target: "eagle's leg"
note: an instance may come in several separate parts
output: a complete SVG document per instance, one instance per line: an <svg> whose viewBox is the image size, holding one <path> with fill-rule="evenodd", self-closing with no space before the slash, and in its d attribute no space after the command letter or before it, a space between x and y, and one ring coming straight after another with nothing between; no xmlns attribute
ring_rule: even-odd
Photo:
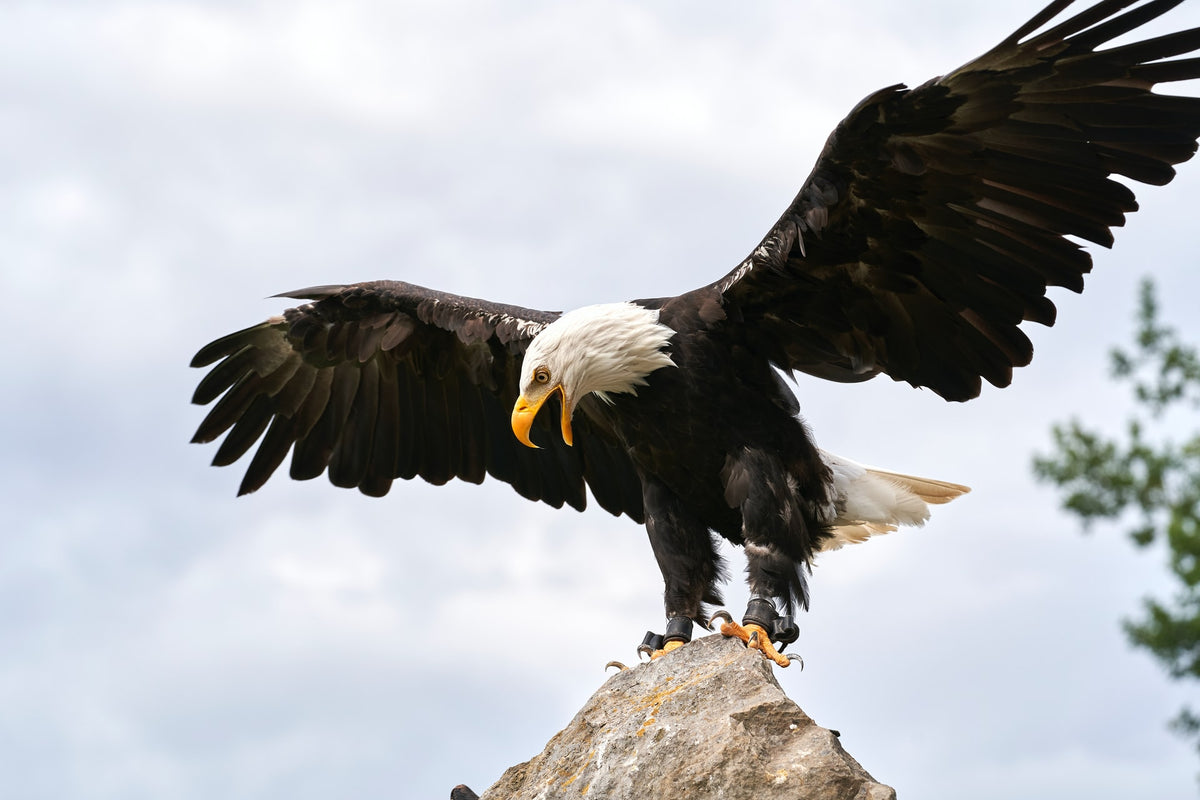
<svg viewBox="0 0 1200 800"><path fill-rule="evenodd" d="M746 612L740 625L736 623L724 612L718 612L712 619L720 618L724 619L719 631L726 636L740 638L749 648L759 650L781 667L788 667L791 662L789 657L779 652L772 642L778 640L784 647L798 639L799 631L790 615L780 615L776 610L774 603L768 599L760 597L752 597L748 604Z"/></svg>
<svg viewBox="0 0 1200 800"><path fill-rule="evenodd" d="M721 572L719 555L707 526L693 518L687 508L672 492L656 482L647 480L644 491L646 525L652 548L664 579L664 604L667 620L666 633L661 636L649 631L638 651L657 658L691 641L693 620L708 628L702 607L705 603L720 604L722 599L716 587Z"/></svg>
<svg viewBox="0 0 1200 800"><path fill-rule="evenodd" d="M729 621L722 628L722 634L738 637L781 666L788 667L790 660L776 650L771 640L789 643L799 636L790 616L780 616L775 601L790 615L795 607L808 608L807 572L815 542L824 530L823 507L827 493L828 470L805 434L792 441L791 455L784 449L748 446L729 454L722 472L726 501L741 511L744 548L747 560L747 581L751 596L742 626Z"/></svg>

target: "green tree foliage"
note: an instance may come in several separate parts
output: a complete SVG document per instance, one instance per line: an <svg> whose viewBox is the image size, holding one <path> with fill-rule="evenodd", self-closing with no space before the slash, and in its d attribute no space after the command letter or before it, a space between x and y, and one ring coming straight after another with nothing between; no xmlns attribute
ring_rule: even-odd
<svg viewBox="0 0 1200 800"><path fill-rule="evenodd" d="M1200 405L1200 357L1196 348L1181 341L1175 330L1160 323L1153 284L1147 280L1141 285L1135 342L1131 351L1116 350L1110 355L1114 379L1131 384L1138 410L1126 424L1124 434L1113 439L1081 425L1077 420L1053 426L1054 453L1033 459L1036 477L1061 489L1065 508L1080 517L1086 529L1098 520L1109 520L1127 525L1130 538L1141 548L1159 540L1166 544L1172 574L1178 579L1178 589L1170 599L1145 599L1142 617L1122 623L1132 643L1153 652L1175 679L1200 679L1200 432L1196 412ZM1187 736L1200 737L1200 715L1186 707L1172 723L1174 728Z"/></svg>

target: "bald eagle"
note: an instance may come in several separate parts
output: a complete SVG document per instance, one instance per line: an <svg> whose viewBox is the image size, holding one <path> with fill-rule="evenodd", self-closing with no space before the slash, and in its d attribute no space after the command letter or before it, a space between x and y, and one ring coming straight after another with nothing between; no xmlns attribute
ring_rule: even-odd
<svg viewBox="0 0 1200 800"><path fill-rule="evenodd" d="M1110 247L1113 229L1137 208L1133 192L1113 176L1161 186L1197 151L1200 99L1153 93L1155 84L1200 78L1200 28L1117 45L1110 43L1173 8L1180 0L1105 0L1055 22L1072 0L1057 0L986 54L913 90L896 84L869 95L836 127L792 204L745 260L720 279L678 296L590 306L562 314L488 302L389 280L309 288L280 295L308 302L201 348L191 365L212 368L195 390L194 403L214 404L192 441L222 440L213 464L227 466L255 448L239 492L257 491L291 452L290 476L303 481L327 472L331 483L381 497L397 478L480 483L489 474L535 502L584 509L588 491L603 509L645 524L665 585L666 634L648 634L645 646L658 655L682 644L721 597L717 535L744 547L751 599L741 626L728 620L721 628L787 666L776 645L796 638L791 615L809 602L805 576L818 552L927 519L930 505L957 498L967 487L871 469L817 449L782 374L800 371L833 381L859 382L882 373L957 402L978 396L983 380L1002 388L1033 355L1021 323L1054 324L1056 309L1045 293L1050 285L1081 291L1092 260L1076 239Z"/></svg>

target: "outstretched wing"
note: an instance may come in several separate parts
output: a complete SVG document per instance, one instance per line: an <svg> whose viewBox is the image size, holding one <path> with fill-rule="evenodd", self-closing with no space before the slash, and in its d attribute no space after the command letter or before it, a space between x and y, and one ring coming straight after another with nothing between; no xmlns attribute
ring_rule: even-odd
<svg viewBox="0 0 1200 800"><path fill-rule="evenodd" d="M642 521L641 484L625 453L585 415L577 415L575 447L567 447L555 433L556 414L539 417L532 437L542 448L535 451L519 443L509 427L523 355L533 336L559 314L502 305L433 291L401 282L384 281L303 289L280 296L314 301L253 327L223 337L202 348L191 363L195 368L217 363L198 385L192 401L203 405L220 398L197 429L193 442L210 442L225 434L213 463L223 467L239 459L258 443L238 493L252 492L261 487L292 450L291 478L312 479L327 470L332 483L376 496L386 494L394 479L420 477L436 485L457 478L479 484L487 473L510 484L523 496L556 506L586 507L585 482L603 508Z"/></svg>
<svg viewBox="0 0 1200 800"><path fill-rule="evenodd" d="M1111 247L1112 229L1137 207L1133 193L1111 175L1162 186L1174 177L1173 165L1192 158L1200 130L1200 99L1153 94L1154 84L1200 78L1199 58L1177 58L1200 48L1200 28L1097 50L1177 5L1180 0L1154 0L1119 14L1136 0L1105 0L1051 27L1046 27L1071 1L1058 0L987 54L945 76L911 90L895 85L869 96L835 129L797 198L751 256L714 286L745 323L743 333L752 348L781 367L840 381L861 381L882 372L955 401L979 394L982 378L999 387L1010 383L1013 368L1030 362L1033 346L1018 326L1025 320L1052 325L1057 311L1045 294L1049 285L1081 291L1092 259L1070 236Z"/></svg>

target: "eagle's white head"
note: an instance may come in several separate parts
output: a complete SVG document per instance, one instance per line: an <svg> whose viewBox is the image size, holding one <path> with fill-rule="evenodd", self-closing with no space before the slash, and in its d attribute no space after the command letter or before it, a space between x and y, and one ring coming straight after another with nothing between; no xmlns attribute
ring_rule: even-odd
<svg viewBox="0 0 1200 800"><path fill-rule="evenodd" d="M574 408L582 397L594 392L607 402L609 393L636 393L637 387L646 384L646 376L660 368L674 365L665 348L674 331L658 321L658 312L629 302L588 306L564 314L540 332L532 341L525 355L520 383L521 394L512 412L512 426L518 440L533 448L528 432L539 409L552 394L559 393L562 407L561 431L567 445L574 443L570 423Z"/></svg>

